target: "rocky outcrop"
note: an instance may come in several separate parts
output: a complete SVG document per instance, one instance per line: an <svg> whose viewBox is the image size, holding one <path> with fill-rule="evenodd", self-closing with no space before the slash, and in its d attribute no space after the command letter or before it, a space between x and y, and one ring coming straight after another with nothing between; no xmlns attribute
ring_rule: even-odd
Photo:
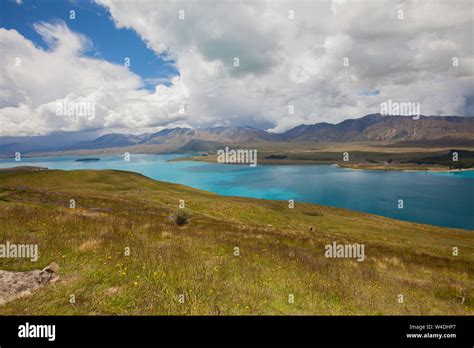
<svg viewBox="0 0 474 348"><path fill-rule="evenodd" d="M58 272L59 268L57 264L54 262L42 270L36 270L24 272L13 272L0 270L0 305L7 303L20 297L28 295L46 285L57 281L59 277Z"/></svg>

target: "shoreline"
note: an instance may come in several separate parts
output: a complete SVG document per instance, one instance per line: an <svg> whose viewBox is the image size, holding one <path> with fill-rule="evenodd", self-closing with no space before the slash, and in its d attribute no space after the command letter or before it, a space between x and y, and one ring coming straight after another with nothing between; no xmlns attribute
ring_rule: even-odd
<svg viewBox="0 0 474 348"><path fill-rule="evenodd" d="M318 161L312 160L267 160L263 160L257 161L257 165L283 165L287 166L296 165L334 165L340 168L347 169L371 171L390 171L413 172L456 172L473 171L474 168L469 168L451 169L448 167L437 165L413 164L395 164L391 165L379 164L366 164L362 163L348 164L343 164L339 162ZM203 156L183 157L170 160L168 162L183 161L201 162L230 165L246 165L241 163L218 163L217 160L214 161L215 156ZM418 166L422 168L415 168Z"/></svg>
<svg viewBox="0 0 474 348"><path fill-rule="evenodd" d="M265 159L257 161L257 165L285 165L283 166L302 165L306 166L315 165L330 165L345 169L369 171L388 171L411 172L452 173L470 171L474 171L474 167L468 168L451 169L445 166L434 164L435 165L423 164L387 164L373 163L375 164L360 163L348 164L335 161L301 160L286 160ZM156 154L142 153L131 154L134 155L162 155L171 154L182 155L184 156L168 160L167 162L178 162L182 161L201 162L228 165L248 165L240 163L218 163L216 155L202 156L197 156L185 157L186 154L180 153L160 153ZM7 170L19 167L29 168L29 171L45 169L42 167L31 165L25 165L15 166L13 161L11 167L0 168L0 173L5 173ZM87 157L87 155L76 155L74 156L68 155L66 156L40 156L44 157ZM98 155L98 157L105 156L110 156L111 154ZM27 158L37 158L35 156Z"/></svg>
<svg viewBox="0 0 474 348"><path fill-rule="evenodd" d="M474 168L447 169L438 167L430 168L428 167L424 169L416 169L394 168L395 167L387 168L369 168L370 164L364 168L361 168L336 164L339 168L366 171L389 171L412 172L424 172L441 173L462 172L469 171L473 171Z"/></svg>

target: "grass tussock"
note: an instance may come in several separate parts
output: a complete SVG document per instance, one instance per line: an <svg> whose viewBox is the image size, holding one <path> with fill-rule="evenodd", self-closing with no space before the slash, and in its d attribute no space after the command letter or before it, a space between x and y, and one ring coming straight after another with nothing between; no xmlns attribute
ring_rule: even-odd
<svg viewBox="0 0 474 348"><path fill-rule="evenodd" d="M175 211L174 219L175 223L179 226L183 225L189 222L190 217L190 213L186 210L182 208L178 208L176 212Z"/></svg>

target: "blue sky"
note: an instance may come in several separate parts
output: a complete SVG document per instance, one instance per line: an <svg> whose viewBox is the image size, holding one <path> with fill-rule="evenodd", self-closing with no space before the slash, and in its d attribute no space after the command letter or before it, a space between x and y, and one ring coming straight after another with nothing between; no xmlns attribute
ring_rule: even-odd
<svg viewBox="0 0 474 348"><path fill-rule="evenodd" d="M158 84L169 85L169 77L180 75L173 61L161 56L157 56L133 30L127 29L117 29L107 10L92 1L85 0L73 1L45 0L23 0L20 5L14 0L1 0L0 27L8 29L14 29L38 46L44 49L49 49L46 44L34 29L33 24L39 22L52 22L60 20L64 21L71 30L85 35L93 44L90 50L83 53L87 56L102 59L122 65L126 56L130 58L130 70L143 78L146 88L152 90ZM75 10L76 20L69 19L70 10Z"/></svg>

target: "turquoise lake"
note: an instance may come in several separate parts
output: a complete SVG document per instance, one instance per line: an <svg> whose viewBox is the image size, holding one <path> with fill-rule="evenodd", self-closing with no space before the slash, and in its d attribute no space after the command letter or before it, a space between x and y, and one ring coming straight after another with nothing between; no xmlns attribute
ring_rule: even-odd
<svg viewBox="0 0 474 348"><path fill-rule="evenodd" d="M64 170L81 169L117 169L137 172L157 180L178 183L228 196L239 196L268 199L301 201L356 210L408 221L474 230L474 171L444 173L365 171L345 169L330 165L260 165L253 167L246 165L231 165L197 162L168 162L168 160L184 155L145 155L131 154L131 162L125 162L122 155L108 156L93 156L101 159L96 162L75 162L80 156L22 158L21 162L16 162L12 159L0 159L0 168L22 165L32 165ZM398 209L398 199L403 199L404 209Z"/></svg>

